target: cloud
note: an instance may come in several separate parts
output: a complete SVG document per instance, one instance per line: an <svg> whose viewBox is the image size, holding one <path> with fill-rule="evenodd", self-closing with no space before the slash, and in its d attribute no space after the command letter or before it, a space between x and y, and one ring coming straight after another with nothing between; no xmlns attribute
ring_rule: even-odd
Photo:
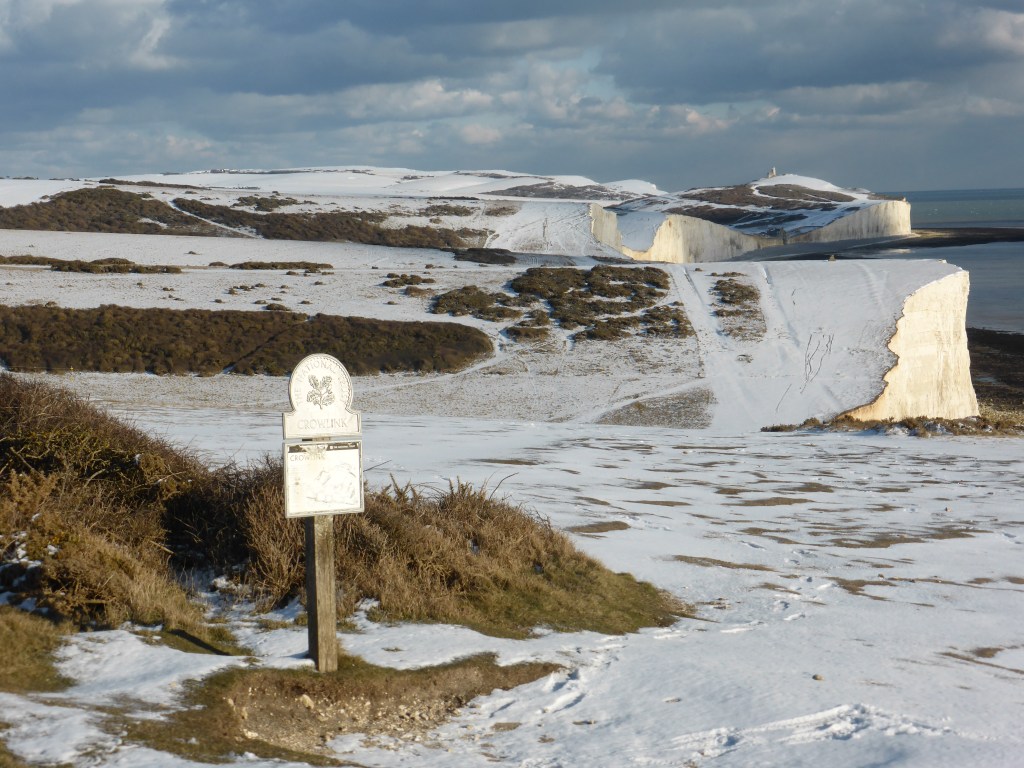
<svg viewBox="0 0 1024 768"><path fill-rule="evenodd" d="M1024 57L1024 13L987 8L982 8L948 29L943 41L948 45L956 47L961 46L972 47L978 45L993 52L1010 55L1014 57Z"/></svg>
<svg viewBox="0 0 1024 768"><path fill-rule="evenodd" d="M975 175L988 156L992 185L1019 185L1024 165L1011 129L1024 111L1024 19L1019 0L834 0L582 0L494 2L471 0L97 0L0 0L0 174L98 175L209 164L253 167L345 162L430 168L484 167L580 174L601 179L646 177L665 188L749 179L775 165L874 187L900 175ZM928 153L944 153L942 162L927 161Z"/></svg>
<svg viewBox="0 0 1024 768"><path fill-rule="evenodd" d="M406 120L456 116L488 109L493 103L493 96L474 88L450 89L437 78L420 82L359 86L337 94L343 114L354 120L381 119L399 119Z"/></svg>
<svg viewBox="0 0 1024 768"><path fill-rule="evenodd" d="M469 144L478 145L489 145L494 144L501 140L503 136L502 132L496 128L473 123L462 127L459 132L461 138Z"/></svg>

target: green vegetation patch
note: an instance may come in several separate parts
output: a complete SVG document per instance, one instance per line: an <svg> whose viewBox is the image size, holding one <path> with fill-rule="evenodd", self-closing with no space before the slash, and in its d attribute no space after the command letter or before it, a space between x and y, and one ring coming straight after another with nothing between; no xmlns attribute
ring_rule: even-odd
<svg viewBox="0 0 1024 768"><path fill-rule="evenodd" d="M498 248L472 247L470 248L457 248L449 249L453 254L456 261L470 262L482 265L497 265L508 266L516 263L516 257L510 250Z"/></svg>
<svg viewBox="0 0 1024 768"><path fill-rule="evenodd" d="M177 630L210 645L232 648L228 634L205 623L202 607L192 602L174 579L170 558L173 537L165 526L170 511L204 484L209 472L196 460L116 420L65 391L40 384L23 382L7 374L0 375L0 556L0 582L12 605L28 600L51 617L82 627L115 627L126 621L163 625L166 631ZM39 624L30 632L46 643L46 634Z"/></svg>
<svg viewBox="0 0 1024 768"><path fill-rule="evenodd" d="M486 491L458 483L441 494L424 495L410 487L395 487L367 494L365 514L335 516L336 560L344 613L352 612L362 600L378 600L377 617L390 620L455 622L495 635L526 637L536 625L566 631L587 629L612 634L634 631L641 627L671 623L689 610L664 593L625 574L615 574L577 550L568 538L537 516ZM299 593L303 587L301 533L299 526L277 514L265 514L260 508L279 509L283 501L279 463L267 466L258 479L259 534L250 536L250 577L271 603L282 603ZM255 521L244 524L254 530Z"/></svg>
<svg viewBox="0 0 1024 768"><path fill-rule="evenodd" d="M982 406L980 416L957 419L949 419L926 417L917 417L898 420L859 420L842 415L824 421L817 418L810 418L799 424L770 425L762 428L762 432L788 432L799 431L850 432L902 433L918 437L927 437L943 435L968 435L1017 436L1024 435L1024 410L1006 411Z"/></svg>
<svg viewBox="0 0 1024 768"><path fill-rule="evenodd" d="M74 190L58 194L46 201L0 209L0 229L17 229L57 231L220 236L226 234L222 229L197 219L147 195L128 192L109 187L100 187Z"/></svg>
<svg viewBox="0 0 1024 768"><path fill-rule="evenodd" d="M368 375L383 372L413 371L422 372L448 372L460 370L493 353L493 346L488 336L478 329L457 323L441 322L388 321L368 318L317 315L266 344L239 358L232 369L234 373L251 374L285 375L306 355L318 352L330 354L340 360L352 375Z"/></svg>
<svg viewBox="0 0 1024 768"><path fill-rule="evenodd" d="M282 305L267 304L277 312L141 309L107 305L89 310L39 306L0 307L0 358L11 370L137 372L211 375L227 371L244 374L284 375L307 354L323 351L340 359L355 376L387 371L448 371L460 369L493 351L489 338L480 330L453 323L390 321L322 315L308 316L287 311Z"/></svg>
<svg viewBox="0 0 1024 768"><path fill-rule="evenodd" d="M400 228L391 228L384 226L387 216L379 212L336 211L312 213L258 213L230 207L215 205L187 198L176 198L174 203L179 209L209 222L241 231L253 232L265 239L314 241L343 241L397 247L445 248L467 246L467 240L477 240L483 233L464 229L456 230L410 225Z"/></svg>

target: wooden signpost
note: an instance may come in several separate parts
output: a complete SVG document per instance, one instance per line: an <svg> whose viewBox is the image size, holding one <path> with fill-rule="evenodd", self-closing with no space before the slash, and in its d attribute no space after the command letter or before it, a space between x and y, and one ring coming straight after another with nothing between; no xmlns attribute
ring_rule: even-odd
<svg viewBox="0 0 1024 768"><path fill-rule="evenodd" d="M289 395L292 412L283 414L285 515L289 518L304 517L305 531L306 580L309 652L318 672L335 671L337 667L335 548L333 518L335 514L364 512L364 502L360 414L351 409L353 390L348 372L338 360L325 353L306 356L294 369L289 380Z"/></svg>

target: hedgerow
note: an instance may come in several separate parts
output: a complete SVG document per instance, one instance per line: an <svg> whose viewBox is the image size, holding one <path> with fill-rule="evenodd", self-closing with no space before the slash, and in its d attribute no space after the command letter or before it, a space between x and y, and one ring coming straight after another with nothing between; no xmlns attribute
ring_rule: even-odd
<svg viewBox="0 0 1024 768"><path fill-rule="evenodd" d="M480 330L456 323L391 321L318 315L312 317L287 311L266 312L142 309L106 305L89 310L42 306L0 307L0 360L13 370L136 372L212 375L224 371L247 374L285 375L305 354L324 352L336 356L355 376L387 371L447 371L459 369L492 352L490 339Z"/></svg>

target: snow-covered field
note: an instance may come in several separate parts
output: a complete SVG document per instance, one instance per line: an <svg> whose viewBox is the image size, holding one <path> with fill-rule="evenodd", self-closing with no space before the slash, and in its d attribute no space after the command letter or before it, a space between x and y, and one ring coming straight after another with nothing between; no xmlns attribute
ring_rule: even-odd
<svg viewBox="0 0 1024 768"><path fill-rule="evenodd" d="M1021 440L806 434L711 436L676 430L364 414L367 479L376 486L394 479L441 488L456 478L495 488L565 527L615 521L619 530L576 537L580 546L612 567L648 580L699 606L699 619L623 637L546 634L524 641L496 640L458 627L360 623L360 632L339 635L345 649L383 666L415 667L491 650L506 664L533 658L557 661L565 670L530 685L478 699L452 722L418 741L341 738L332 743L339 756L366 765L486 765L494 761L519 766L777 766L1015 766L1024 753L1022 676L1024 672L1024 493L1019 480L1024 464ZM29 760L105 766L184 766L190 763L124 743L100 730L98 706L129 700L143 706L172 707L185 681L237 660L200 657L146 644L125 630L78 635L63 652L63 668L78 684L65 694L28 697L4 696L7 744ZM277 415L174 407L159 411L119 408L147 427L235 459L280 448ZM305 629L260 630L242 604L229 611L242 639L265 665L304 665Z"/></svg>
<svg viewBox="0 0 1024 768"><path fill-rule="evenodd" d="M494 323L458 318L488 331L498 346L495 357L455 376L394 375L354 379L355 406L363 411L365 467L372 486L395 480L438 489L457 479L495 489L565 528L614 522L603 534L574 533L578 545L613 568L652 582L698 607L699 618L622 637L542 632L522 641L489 638L463 628L358 622L361 631L339 635L344 649L378 664L413 668L490 650L505 664L530 659L557 661L564 669L535 683L475 700L453 721L419 740L340 737L330 744L341 759L379 766L825 766L1014 766L1024 764L1024 440L1009 438L912 438L902 435L759 433L758 427L832 413L874 399L893 357L886 347L907 294L959 270L940 261L663 265L674 283L664 301L681 301L697 332L690 340L574 344L560 331L543 347L510 344ZM450 254L338 244L0 231L0 253L91 259L112 256L185 267L181 275L95 275L55 273L36 267L0 267L0 302L250 309L276 296L293 310L427 320L426 301L380 286L387 271L429 273L439 290L471 284L496 291L514 274L509 268L455 262ZM305 628L268 630L243 603L219 607L256 661L188 654L142 641L130 628L77 635L61 651L61 669L77 684L59 695L0 695L2 738L15 755L34 764L182 768L196 764L126 742L104 723L108 704L154 717L179 705L184 684L225 665L307 666ZM280 451L280 412L287 408L287 380L224 375L206 378L75 373L45 378L64 384L144 427L198 451L214 464ZM761 289L765 333L755 340L730 337L715 320L709 286L718 269L738 272ZM600 424L638 403L663 404L668 398L701 430ZM391 180L409 195L451 194L455 183L499 186L508 179L420 177L398 169ZM272 259L329 262L332 275L241 272L208 264ZM238 185L310 195L311 171L303 181L285 174L224 175ZM348 194L382 194L354 172ZM535 256L529 263L598 263L579 253L572 259ZM53 194L63 182L39 182L35 195ZM240 754L238 765L279 765ZM623 183L621 190L644 192L639 182Z"/></svg>
<svg viewBox="0 0 1024 768"><path fill-rule="evenodd" d="M438 414L453 412L473 417L589 421L634 419L638 402L649 413L667 409L682 413L673 422L728 432L830 417L875 400L895 359L888 346L907 297L919 289L962 271L942 261L848 261L832 262L751 262L695 265L659 264L670 276L670 287L660 303L681 304L695 331L691 338L670 340L641 338L614 343L571 341L569 333L555 328L549 341L537 344L511 343L501 332L504 325L466 317L444 319L474 325L492 335L497 355L455 376L391 375L367 378L359 389L358 407L375 413ZM120 255L137 263L180 266L183 273L154 275L54 273L43 267L0 266L0 301L10 305L51 302L74 309L109 304L138 307L256 310L269 301L303 312L372 317L391 320L431 320L428 297L412 297L381 285L387 274L408 272L431 277L436 293L473 284L495 292L532 264L594 266L594 259L524 254L511 268L457 261L447 252L328 243L0 230L0 255L24 254L89 260ZM151 400L206 398L207 402L268 404L278 401L273 384L229 375L210 380L177 381L135 376L132 386L146 389ZM717 311L714 283L726 274L742 276L759 291L763 329L747 339L728 332ZM252 271L209 266L211 262L304 261L332 264L331 274L287 275L284 270ZM94 395L104 397L108 378L98 377L88 385ZM113 398L124 388L118 379Z"/></svg>

